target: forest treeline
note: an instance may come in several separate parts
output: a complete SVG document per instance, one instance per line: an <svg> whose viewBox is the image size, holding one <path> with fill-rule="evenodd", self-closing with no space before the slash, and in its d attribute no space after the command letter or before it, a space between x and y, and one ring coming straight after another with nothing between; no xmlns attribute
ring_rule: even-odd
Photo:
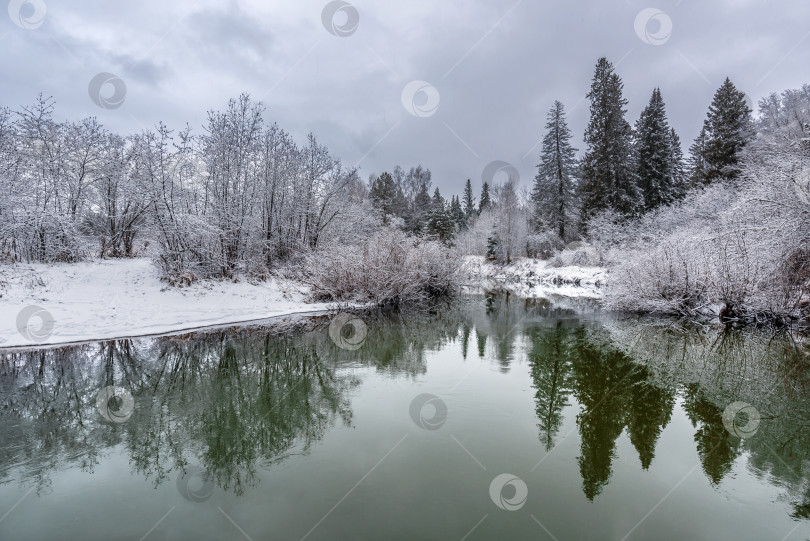
<svg viewBox="0 0 810 541"><path fill-rule="evenodd" d="M580 157L561 102L554 102L548 114L536 176L530 188L519 186L515 168L504 165L505 180L484 183L476 192L468 178L462 194L445 196L433 184L430 170L420 165L370 174L366 181L309 134L303 144L265 117L265 107L245 94L230 101L224 111L210 111L202 133L174 131L163 124L131 136L108 132L94 117L76 121L56 121L53 100L44 96L16 110L0 108L0 261L70 262L92 257L153 256L169 283L182 284L202 278L264 277L283 269L310 284L316 297L396 303L454 291L462 255L477 254L505 264L524 256L549 258L572 241L590 241L599 253L579 263L606 265L612 271L607 304L618 309L697 315L721 312L726 319L787 319L808 316L808 201L810 197L810 86L762 99L755 119L746 96L727 78L713 97L704 124L685 159L680 138L669 123L663 94L657 87L634 125L628 121L622 81L607 58L598 60L589 91L590 116Z"/></svg>

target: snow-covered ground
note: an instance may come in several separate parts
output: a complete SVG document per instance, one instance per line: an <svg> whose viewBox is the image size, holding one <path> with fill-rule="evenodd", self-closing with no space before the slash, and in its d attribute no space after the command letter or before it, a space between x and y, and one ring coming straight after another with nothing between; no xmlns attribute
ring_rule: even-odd
<svg viewBox="0 0 810 541"><path fill-rule="evenodd" d="M46 265L42 264L0 265L0 347L52 344L78 341L150 335L231 323L237 323L296 313L325 311L335 306L327 303L306 303L306 290L295 284L274 280L257 284L227 281L205 281L181 289L169 287L158 279L157 272L148 258L127 260L107 260L68 264ZM52 331L40 328L43 319L53 318ZM18 329L18 319L29 324L21 333Z"/></svg>
<svg viewBox="0 0 810 541"><path fill-rule="evenodd" d="M333 303L307 303L307 290L296 283L277 280L256 283L225 281L203 281L184 288L174 288L159 280L156 269L148 258L126 260L100 260L71 264L0 265L0 348L152 335L259 320L290 314L321 312L337 308ZM469 291L500 288L508 290L523 297L568 297L582 299L600 299L606 274L603 268L574 266L555 268L542 261L524 258L506 266L486 262L483 257L470 256L465 259L464 269Z"/></svg>
<svg viewBox="0 0 810 541"><path fill-rule="evenodd" d="M466 256L464 266L465 274L468 278L468 287L473 288L501 288L526 298L545 298L556 296L600 300L603 296L602 287L606 284L607 273L604 268L579 266L551 267L547 261L525 258L517 259L507 266L486 261L483 256Z"/></svg>

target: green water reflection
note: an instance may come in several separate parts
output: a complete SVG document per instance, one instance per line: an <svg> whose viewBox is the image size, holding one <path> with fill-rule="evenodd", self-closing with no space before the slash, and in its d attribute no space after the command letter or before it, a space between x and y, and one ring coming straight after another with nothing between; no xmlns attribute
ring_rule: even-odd
<svg viewBox="0 0 810 541"><path fill-rule="evenodd" d="M707 327L670 321L620 319L502 295L489 295L435 308L427 313L359 314L367 326L367 338L358 350L340 349L328 334L329 318L292 319L281 325L221 330L141 340L124 340L0 354L0 517L0 539L35 539L43 536L135 539L238 538L240 531L254 538L295 539L452 539L523 538L593 539L652 538L805 539L810 533L810 369L805 342L786 332ZM502 511L489 499L488 484L502 470L511 471L528 485L529 498L523 510ZM99 415L95 397L109 385L124 389L135 399L131 414L118 424ZM724 425L723 412L733 401L751 404L762 417L755 434L742 440ZM408 414L411 400L427 391L448 407L436 430L425 429ZM200 495L196 504L176 488L196 469L202 472L188 490ZM164 509L174 514L149 531ZM92 529L80 517L95 517ZM101 517L85 508L104 509Z"/></svg>

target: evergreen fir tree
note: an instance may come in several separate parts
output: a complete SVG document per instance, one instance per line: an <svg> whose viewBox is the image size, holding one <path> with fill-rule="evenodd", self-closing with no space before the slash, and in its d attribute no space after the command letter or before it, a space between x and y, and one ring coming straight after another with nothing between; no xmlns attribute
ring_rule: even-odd
<svg viewBox="0 0 810 541"><path fill-rule="evenodd" d="M438 188L436 188L431 203L431 210L427 222L426 231L428 235L435 238L448 245L451 243L455 232L455 224L445 199L442 197Z"/></svg>
<svg viewBox="0 0 810 541"><path fill-rule="evenodd" d="M431 211L432 201L427 189L427 185L424 181L415 196L410 215L406 219L406 229L413 234L419 235L424 231L428 217Z"/></svg>
<svg viewBox="0 0 810 541"><path fill-rule="evenodd" d="M625 118L627 101L622 96L623 84L618 75L614 72L612 64L602 57L597 63L590 91L587 96L591 102L591 118L585 134L585 141L588 147L582 162L581 192L582 202L581 215L584 223L600 211L609 209L625 216L631 216L637 209L639 197L631 160L631 142L632 130Z"/></svg>
<svg viewBox="0 0 810 541"><path fill-rule="evenodd" d="M497 229L493 226L492 230L487 240L486 260L495 261L500 258L500 239L497 232Z"/></svg>
<svg viewBox="0 0 810 541"><path fill-rule="evenodd" d="M674 128L671 128L670 140L672 172L675 197L677 199L682 199L688 190L688 185L683 152L680 138L677 134Z"/></svg>
<svg viewBox="0 0 810 541"><path fill-rule="evenodd" d="M673 161L673 133L666 116L665 106L659 89L655 88L647 108L646 106L636 124L634 149L635 151L634 162L638 184L643 200L643 210L648 211L663 205L669 205L677 199L677 188L675 178L675 165Z"/></svg>
<svg viewBox="0 0 810 541"><path fill-rule="evenodd" d="M696 179L706 185L719 180L734 180L739 177L741 169L740 158L741 152L753 136L751 109L747 103L745 93L736 89L731 80L728 77L715 94L704 124L706 135L702 158L705 162L705 176Z"/></svg>
<svg viewBox="0 0 810 541"><path fill-rule="evenodd" d="M467 225L467 217L461 205L460 200L457 196L453 196L451 206L451 214L452 218L455 223L457 230L465 229Z"/></svg>
<svg viewBox="0 0 810 541"><path fill-rule="evenodd" d="M382 214L383 224L389 223L389 217L393 214L397 196L397 188L393 178L388 172L383 172L380 176L373 180L369 193L369 197L373 207L379 210Z"/></svg>
<svg viewBox="0 0 810 541"><path fill-rule="evenodd" d="M704 186L707 182L707 174L708 170L705 158L705 153L707 136L706 127L704 126L695 140L689 150L690 154L689 165L689 181L690 187Z"/></svg>
<svg viewBox="0 0 810 541"><path fill-rule="evenodd" d="M478 213L479 215L486 209L490 209L492 204L490 199L489 186L487 182L484 182L482 188L479 205Z"/></svg>
<svg viewBox="0 0 810 541"><path fill-rule="evenodd" d="M469 219L476 212L475 205L475 201L472 188L470 179L467 179L466 184L464 191L464 212L465 216Z"/></svg>
<svg viewBox="0 0 810 541"><path fill-rule="evenodd" d="M553 228L561 238L565 239L576 221L575 216L577 210L576 171L577 167L575 150L570 143L572 136L567 124L562 103L556 100L548 114L547 131L543 140L540 163L531 197L535 207L534 226L535 231L545 227Z"/></svg>

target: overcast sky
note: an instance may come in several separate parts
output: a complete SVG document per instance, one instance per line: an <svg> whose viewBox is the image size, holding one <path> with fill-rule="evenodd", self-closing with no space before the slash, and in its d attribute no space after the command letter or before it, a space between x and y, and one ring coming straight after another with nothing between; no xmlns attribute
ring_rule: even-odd
<svg viewBox="0 0 810 541"><path fill-rule="evenodd" d="M688 149L702 122L713 94L726 76L754 99L810 82L810 6L806 0L664 0L653 3L643 0L544 1L532 0L387 0L329 3L322 0L251 1L165 0L114 1L102 0L10 0L8 17L0 11L0 104L14 108L32 101L39 91L56 98L58 118L97 116L106 127L122 133L138 132L162 120L175 130L188 123L200 134L208 109L223 108L228 99L246 91L266 104L266 119L277 122L301 143L310 130L348 165L359 164L361 175L420 164L432 169L434 181L445 194L460 193L468 177L478 189L485 166L496 159L513 164L526 186L534 176L546 113L556 98L565 104L578 149L589 116L585 97L597 58L607 56L624 80L629 122L634 122L655 86L660 86L672 123ZM89 86L99 72L117 76L126 86L97 83L103 98L91 99Z"/></svg>

